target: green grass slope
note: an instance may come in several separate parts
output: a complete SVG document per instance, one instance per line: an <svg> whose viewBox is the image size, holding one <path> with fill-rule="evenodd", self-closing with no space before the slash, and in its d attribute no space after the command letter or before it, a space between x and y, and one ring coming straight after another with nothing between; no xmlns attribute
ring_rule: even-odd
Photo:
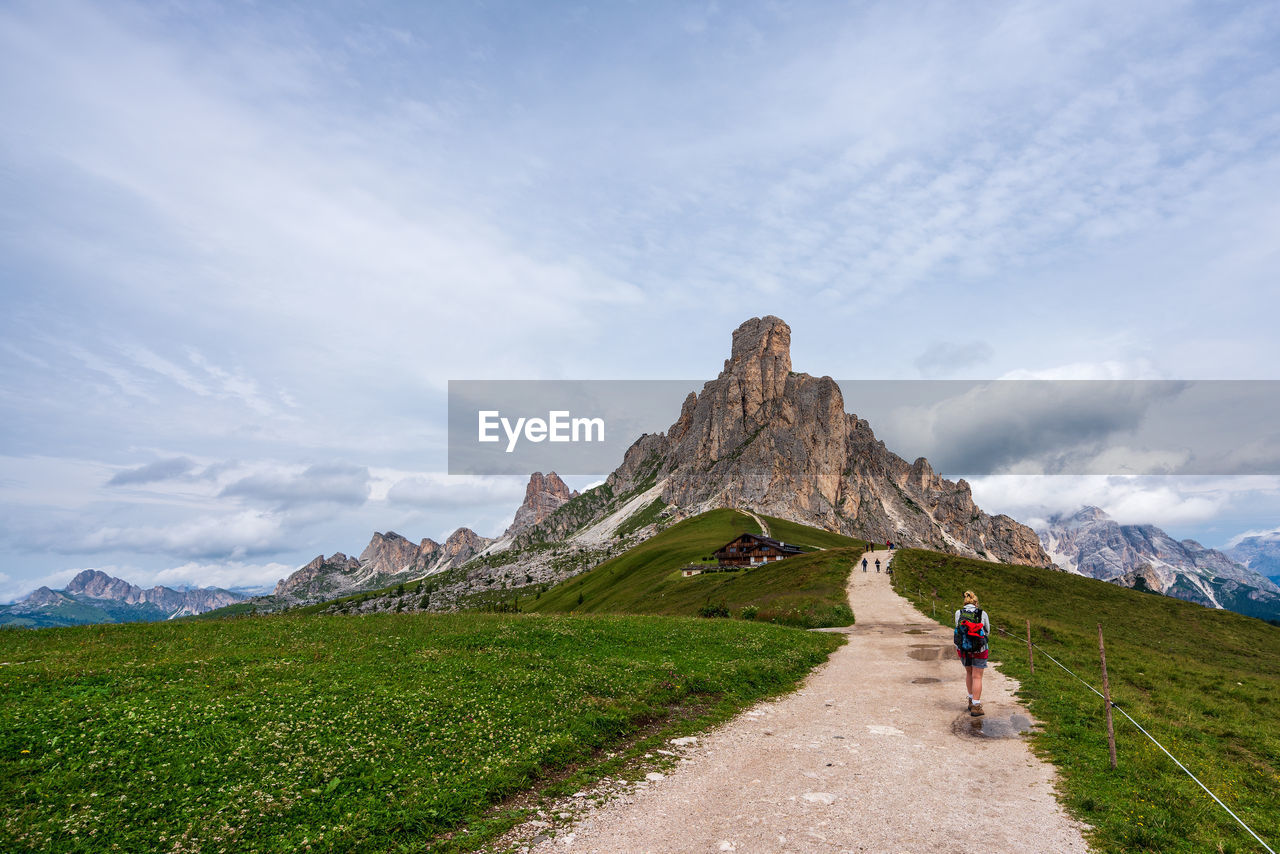
<svg viewBox="0 0 1280 854"><path fill-rule="evenodd" d="M738 621L675 618L394 614L360 617L274 617L206 622L113 625L0 634L0 851L114 851L360 852L469 850L516 818L508 814L482 818L491 804L576 761L586 763L568 785L583 785L595 773L619 773L591 752L616 745L641 726L658 728L654 738L689 731L726 717L761 698L791 688L841 642L836 637ZM471 831L446 844L438 839L463 825Z"/></svg>
<svg viewBox="0 0 1280 854"><path fill-rule="evenodd" d="M521 609L537 612L616 613L696 615L706 606L720 605L737 616L746 608L757 608L755 619L802 627L847 625L853 622L845 591L848 574L861 547L857 540L849 540L854 546L807 554L746 571L727 573L712 572L686 579L679 574L680 567L696 563L743 532L759 533L759 528L749 516L733 510L719 509L682 521L632 549L535 597L526 595L520 602ZM783 522L790 543L833 543L847 540L820 530Z"/></svg>
<svg viewBox="0 0 1280 854"><path fill-rule="evenodd" d="M851 537L775 517L760 515L768 526L770 536L781 541L809 549L854 548L865 548L864 542Z"/></svg>
<svg viewBox="0 0 1280 854"><path fill-rule="evenodd" d="M1261 621L1066 573L990 563L917 550L902 550L895 559L894 586L930 615L936 590L938 619L948 626L966 588L975 590L994 623L1018 635L1015 639L995 633L991 651L1004 672L1020 680L1032 713L1046 724L1033 746L1061 769L1068 808L1097 829L1094 840L1100 850L1135 852L1239 852L1261 850L1253 839L1125 718L1115 715L1118 769L1109 770L1102 700L1040 654L1032 677L1028 669L1024 619L1031 619L1033 641L1095 687L1102 688L1096 626L1103 625L1112 698L1147 729L1273 847L1280 838L1280 678L1280 629Z"/></svg>

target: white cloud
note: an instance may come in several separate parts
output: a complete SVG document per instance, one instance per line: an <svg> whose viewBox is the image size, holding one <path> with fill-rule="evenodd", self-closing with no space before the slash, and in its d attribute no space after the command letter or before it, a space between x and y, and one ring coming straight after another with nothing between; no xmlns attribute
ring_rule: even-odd
<svg viewBox="0 0 1280 854"><path fill-rule="evenodd" d="M142 484L178 478L189 474L196 464L187 457L176 457L161 460L138 467L121 470L111 477L107 484L112 486L121 485Z"/></svg>
<svg viewBox="0 0 1280 854"><path fill-rule="evenodd" d="M1224 548L1231 548L1240 544L1244 539L1257 538L1267 541L1275 541L1280 540L1280 527L1275 528L1247 530L1234 536L1226 542Z"/></svg>
<svg viewBox="0 0 1280 854"><path fill-rule="evenodd" d="M1148 383L1006 382L994 382L941 387L949 395L936 402L893 409L878 423L883 437L897 448L930 449L927 455L938 470L962 473L993 472L1030 473L1134 471L1139 462L1170 464L1184 460L1185 454L1155 450L1128 454L1118 451L1123 439L1138 430L1152 406L1180 394L1180 385Z"/></svg>
<svg viewBox="0 0 1280 854"><path fill-rule="evenodd" d="M271 585L295 571L298 567L276 562L261 564L232 561L228 562L189 562L182 565L148 573L140 573L138 578L143 580L126 579L140 586L150 586L159 585L173 588L188 587L256 587Z"/></svg>
<svg viewBox="0 0 1280 854"><path fill-rule="evenodd" d="M983 363L990 359L994 351L989 343L977 339L963 342L949 341L941 341L930 344L913 363L923 376L932 377L954 374L963 370Z"/></svg>
<svg viewBox="0 0 1280 854"><path fill-rule="evenodd" d="M382 495L390 504L403 504L435 509L468 508L477 505L509 505L512 512L523 498L527 478L488 476L453 476L442 473L432 472L406 475L383 481Z"/></svg>
<svg viewBox="0 0 1280 854"><path fill-rule="evenodd" d="M336 463L311 465L300 471L296 468L251 474L228 484L220 493L220 497L232 497L264 502L276 507L285 508L311 504L328 504L361 505L368 499L370 492L370 474L367 467Z"/></svg>
<svg viewBox="0 0 1280 854"><path fill-rule="evenodd" d="M66 541L57 540L46 543L48 548L65 553L126 552L153 554L188 555L193 557L223 556L235 559L248 555L277 551L286 546L281 519L277 514L257 511L244 511L234 514L200 517L169 525L102 526Z"/></svg>
<svg viewBox="0 0 1280 854"><path fill-rule="evenodd" d="M1070 514L1087 505L1100 507L1120 524L1153 524L1159 527L1196 526L1218 518L1236 503L1256 502L1260 495L1273 494L1280 485L1280 477L1199 477L1068 475L1046 476L992 475L972 478L970 482L976 503L989 513L1004 513L1034 526L1054 514Z"/></svg>
<svg viewBox="0 0 1280 854"><path fill-rule="evenodd" d="M74 576L87 567L60 570L40 575L8 579L0 579L0 604L10 603L26 596L40 587L45 586L55 590L64 588ZM110 565L101 567L96 567L109 574L116 575L123 570L118 567Z"/></svg>

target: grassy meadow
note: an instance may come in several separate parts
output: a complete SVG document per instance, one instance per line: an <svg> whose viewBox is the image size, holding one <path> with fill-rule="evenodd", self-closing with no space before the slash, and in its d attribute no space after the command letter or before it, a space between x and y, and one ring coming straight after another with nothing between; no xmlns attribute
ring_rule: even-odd
<svg viewBox="0 0 1280 854"><path fill-rule="evenodd" d="M866 544L862 541L848 536L795 522L761 514L761 517L768 526L770 536L781 541L809 549L865 548Z"/></svg>
<svg viewBox="0 0 1280 854"><path fill-rule="evenodd" d="M854 622L845 591L849 572L863 546L856 540L783 520L768 519L772 534L789 542L813 548L835 547L739 572L710 572L685 579L679 568L697 563L743 532L760 533L752 517L731 509L718 509L681 521L626 552L541 593L526 593L520 600L521 610L550 613L633 613L692 616L716 608L724 616L743 616L760 621L806 628L847 625Z"/></svg>
<svg viewBox="0 0 1280 854"><path fill-rule="evenodd" d="M841 642L836 637L741 621L645 617L390 614L358 617L289 616L0 632L0 851L339 852L469 850L516 817L490 808L508 794L543 785L549 776L575 763L588 782L604 748L616 747L642 726L677 735L726 717L758 699L791 688Z"/></svg>
<svg viewBox="0 0 1280 854"><path fill-rule="evenodd" d="M1258 843L1122 716L1114 714L1119 768L1109 769L1102 700L1044 657L1037 654L1034 677L1028 670L1024 620L1031 619L1033 642L1101 690L1097 624L1103 624L1112 700L1144 726L1274 848L1280 834L1280 628L1255 619L1059 572L989 563L919 550L903 550L894 559L894 585L928 616L936 600L938 620L948 626L966 588L975 590L994 623L1017 635L1013 639L993 631L992 654L1003 672L1021 681L1021 695L1045 727L1033 740L1033 747L1060 769L1067 808L1096 829L1092 841L1104 852L1262 852Z"/></svg>

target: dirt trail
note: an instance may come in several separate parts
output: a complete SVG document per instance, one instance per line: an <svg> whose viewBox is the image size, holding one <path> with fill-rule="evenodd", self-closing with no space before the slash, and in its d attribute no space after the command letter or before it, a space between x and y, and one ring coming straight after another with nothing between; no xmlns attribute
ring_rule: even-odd
<svg viewBox="0 0 1280 854"><path fill-rule="evenodd" d="M752 517L759 527L763 536L771 536L769 527L763 519L754 512L748 509L742 508L740 511Z"/></svg>
<svg viewBox="0 0 1280 854"><path fill-rule="evenodd" d="M950 632L922 619L890 586L887 574L874 572L875 557L887 562L891 552L870 553L871 571L864 574L859 563L850 577L849 595L857 620L848 643L811 674L799 692L760 705L700 739L675 771L589 811L567 835L564 831L527 849L536 852L627 852L947 852L1087 852L1080 826L1068 818L1053 798L1053 768L1035 758L1017 732L1030 724L1026 713L1012 698L1013 683L989 667L983 693L986 718L968 717L963 673L950 642Z"/></svg>

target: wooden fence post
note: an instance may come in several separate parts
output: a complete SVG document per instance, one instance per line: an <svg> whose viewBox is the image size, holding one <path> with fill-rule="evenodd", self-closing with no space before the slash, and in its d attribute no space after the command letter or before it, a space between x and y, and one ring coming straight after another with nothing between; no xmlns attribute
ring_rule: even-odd
<svg viewBox="0 0 1280 854"><path fill-rule="evenodd" d="M1098 630L1099 645L1102 673L1102 678L1106 717L1106 723L1110 761L1110 767L1114 770L1117 766L1116 752L1109 683L1106 664L1102 625L1098 623Z"/></svg>
<svg viewBox="0 0 1280 854"><path fill-rule="evenodd" d="M1026 633L1030 675L1034 675L1034 665L1033 650L1031 638L1031 630L1029 618L1026 621Z"/></svg>

